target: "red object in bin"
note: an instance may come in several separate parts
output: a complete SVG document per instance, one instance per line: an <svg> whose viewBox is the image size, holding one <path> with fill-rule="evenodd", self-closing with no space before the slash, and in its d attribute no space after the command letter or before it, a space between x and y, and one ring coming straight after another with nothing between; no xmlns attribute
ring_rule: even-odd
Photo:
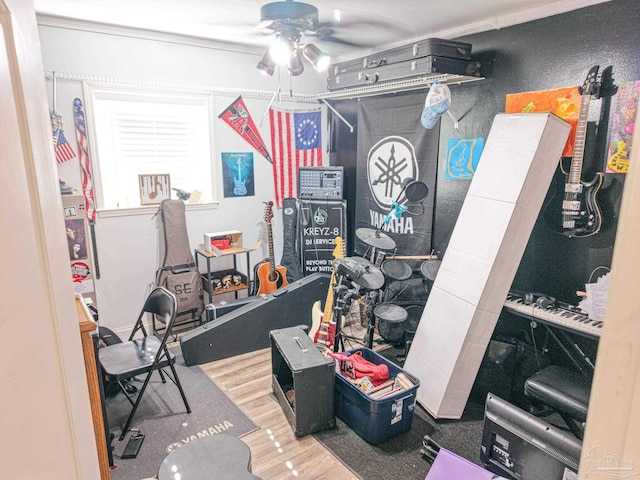
<svg viewBox="0 0 640 480"><path fill-rule="evenodd" d="M230 248L230 241L227 239L214 239L212 240L211 241L211 245L219 249L220 250L224 250Z"/></svg>

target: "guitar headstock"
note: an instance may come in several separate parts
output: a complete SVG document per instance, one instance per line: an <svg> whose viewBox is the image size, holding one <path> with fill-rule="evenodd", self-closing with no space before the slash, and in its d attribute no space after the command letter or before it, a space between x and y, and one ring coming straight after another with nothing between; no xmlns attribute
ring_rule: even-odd
<svg viewBox="0 0 640 480"><path fill-rule="evenodd" d="M592 95L597 92L595 92L597 84L597 79L599 67L598 64L590 69L584 82L578 89L581 95Z"/></svg>
<svg viewBox="0 0 640 480"><path fill-rule="evenodd" d="M341 259L345 257L344 244L343 238L339 236L335 238L335 247L332 253L333 257L337 259Z"/></svg>
<svg viewBox="0 0 640 480"><path fill-rule="evenodd" d="M265 222L270 223L274 215L273 216L273 211L272 209L273 205L273 201L269 201L265 203L265 207L264 218Z"/></svg>

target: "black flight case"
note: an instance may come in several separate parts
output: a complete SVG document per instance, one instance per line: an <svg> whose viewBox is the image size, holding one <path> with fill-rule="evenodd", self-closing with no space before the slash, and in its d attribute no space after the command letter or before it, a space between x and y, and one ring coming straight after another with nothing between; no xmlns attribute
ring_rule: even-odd
<svg viewBox="0 0 640 480"><path fill-rule="evenodd" d="M335 64L330 66L328 78L328 89L331 91L380 83L410 79L428 75L448 74L481 77L481 64L471 60L471 44L467 43L434 38L430 38L408 45L380 52L358 59Z"/></svg>

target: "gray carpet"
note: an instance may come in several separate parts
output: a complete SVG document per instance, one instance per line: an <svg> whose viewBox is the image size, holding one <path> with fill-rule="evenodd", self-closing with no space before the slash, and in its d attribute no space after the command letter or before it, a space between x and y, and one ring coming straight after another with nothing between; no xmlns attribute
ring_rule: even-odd
<svg viewBox="0 0 640 480"><path fill-rule="evenodd" d="M435 420L423 408L416 404L410 430L392 437L377 445L371 445L361 438L341 420L337 418L337 426L333 429L312 434L319 441L346 465L364 480L424 480L431 465L419 454L424 436L428 435L441 446L475 463L480 465L480 450L484 413L484 405L469 402L461 420ZM395 363L400 364L394 356L402 350L390 349L379 353Z"/></svg>
<svg viewBox="0 0 640 480"><path fill-rule="evenodd" d="M156 476L162 460L173 450L199 437L223 433L240 437L258 428L218 387L198 366L186 367L178 350L176 368L192 412L187 414L177 387L169 380L163 385L158 374L154 373L133 421L131 428L139 429L146 436L136 459L117 459L123 451L128 440L128 435L122 442L117 439L131 409L131 405L122 393L106 399L107 417L110 428L115 437L112 443L113 447L115 468L111 470L112 480L137 480ZM141 387L143 377L139 377L141 382L133 382L137 386Z"/></svg>

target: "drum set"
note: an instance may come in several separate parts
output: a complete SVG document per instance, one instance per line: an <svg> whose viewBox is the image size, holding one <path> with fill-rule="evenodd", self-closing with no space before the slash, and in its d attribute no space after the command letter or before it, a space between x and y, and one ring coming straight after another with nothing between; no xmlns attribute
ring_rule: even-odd
<svg viewBox="0 0 640 480"><path fill-rule="evenodd" d="M381 231L368 228L358 228L355 235L369 247L362 257L357 256L336 259L334 263L335 275L333 312L336 319L347 315L351 308L351 303L354 298L363 300L366 319L366 331L362 343L371 349L373 345L376 321L401 324L407 320L408 312L404 307L393 302L385 293L388 286L394 282L405 282L413 276L413 271L409 263L403 259L395 258L386 258L389 252L395 251L396 243L390 236ZM439 260L429 258L423 261L420 267L420 272L423 278L432 285L440 264ZM346 335L340 329L341 322L339 320L336 324L336 338L334 342L334 351L344 350L344 339Z"/></svg>

